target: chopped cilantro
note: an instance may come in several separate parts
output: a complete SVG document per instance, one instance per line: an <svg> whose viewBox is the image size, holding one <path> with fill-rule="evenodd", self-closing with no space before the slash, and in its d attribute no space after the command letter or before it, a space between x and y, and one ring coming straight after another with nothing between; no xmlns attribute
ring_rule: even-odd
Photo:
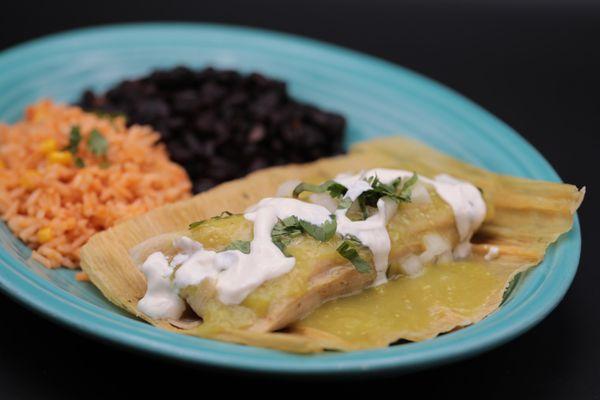
<svg viewBox="0 0 600 400"><path fill-rule="evenodd" d="M337 225L335 215L332 215L330 220L327 221L320 225L315 225L303 220L300 220L299 223L303 230L309 235L319 241L323 242L327 241L332 238L336 231Z"/></svg>
<svg viewBox="0 0 600 400"><path fill-rule="evenodd" d="M352 236L350 236L345 238L341 244L336 249L338 253L352 263L356 270L362 273L369 273L372 269L369 263L360 256L358 249L362 244L358 239Z"/></svg>
<svg viewBox="0 0 600 400"><path fill-rule="evenodd" d="M302 228L297 217L293 216L278 221L273 228L271 234L272 239L273 243L279 247L283 251L286 246L290 243L292 239L302 234L303 229Z"/></svg>
<svg viewBox="0 0 600 400"><path fill-rule="evenodd" d="M78 150L78 147L80 143L82 138L79 126L75 125L71 127L71 128L69 136L69 143L65 149L66 150L73 154L76 154Z"/></svg>
<svg viewBox="0 0 600 400"><path fill-rule="evenodd" d="M299 220L296 216L291 216L277 222L274 227L271 233L272 241L283 251L286 246L291 242L293 238L305 233L317 240L323 242L328 241L336 233L337 224L334 216L332 215L330 220L327 221L320 225L315 225L303 220Z"/></svg>
<svg viewBox="0 0 600 400"><path fill-rule="evenodd" d="M196 221L189 224L188 229L193 229L201 225L207 221L210 220L216 220L225 218L229 217L233 215L230 211L224 211L219 215L211 218L207 220Z"/></svg>
<svg viewBox="0 0 600 400"><path fill-rule="evenodd" d="M404 183L401 188L398 196L401 200L402 201L406 201L410 202L411 200L412 189L417 182L418 180L418 176L416 173L412 173L414 174L405 182Z"/></svg>
<svg viewBox="0 0 600 400"><path fill-rule="evenodd" d="M349 198L344 198L339 202L338 206L338 209L346 209L350 207L352 205L353 201Z"/></svg>
<svg viewBox="0 0 600 400"><path fill-rule="evenodd" d="M85 167L85 163L83 159L80 157L75 157L74 162L75 166L78 168L83 168Z"/></svg>
<svg viewBox="0 0 600 400"><path fill-rule="evenodd" d="M197 227L207 221L205 220L201 220L203 221L196 221L189 224L189 229L193 229Z"/></svg>
<svg viewBox="0 0 600 400"><path fill-rule="evenodd" d="M104 156L107 154L108 146L108 142L105 138L97 129L93 129L90 134L87 140L87 147L91 153L97 156Z"/></svg>
<svg viewBox="0 0 600 400"><path fill-rule="evenodd" d="M294 197L297 197L303 192L321 193L328 192L332 198L340 198L347 192L347 188L343 185L331 180L329 180L319 185L317 185L306 183L301 183L294 189L293 194Z"/></svg>
<svg viewBox="0 0 600 400"><path fill-rule="evenodd" d="M413 174L411 178L407 179L405 182L400 178L395 179L394 181L388 184L381 182L377 176L370 177L366 180L372 188L360 194L356 200L357 205L362 215L362 219L367 219L370 214L370 209L377 207L377 203L380 198L385 197L389 198L398 203L403 202L410 202L412 190L418 179L418 174Z"/></svg>
<svg viewBox="0 0 600 400"><path fill-rule="evenodd" d="M233 240L228 246L223 249L223 251L233 250L237 250L245 254L249 254L250 252L250 241L237 240Z"/></svg>

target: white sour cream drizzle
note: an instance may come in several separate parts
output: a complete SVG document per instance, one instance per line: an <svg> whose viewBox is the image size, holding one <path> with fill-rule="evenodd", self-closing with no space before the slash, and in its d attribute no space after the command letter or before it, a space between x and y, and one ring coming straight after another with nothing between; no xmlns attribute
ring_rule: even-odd
<svg viewBox="0 0 600 400"><path fill-rule="evenodd" d="M471 237L485 219L486 207L480 192L476 187L467 182L459 180L448 175L443 174L436 176L433 180L419 175L420 182L432 185L438 194L453 210L461 244L459 249L462 258L467 256L464 251L468 246L461 243L468 243ZM386 224L396 211L396 204L389 200L384 203L383 198L378 201L378 212L364 221L351 221L345 216L346 210L337 210L336 215L338 223L338 233L355 235L366 246L372 251L377 275L374 285L384 284L387 280L388 257L390 250L390 239L386 228ZM345 196L354 200L363 192L370 189L370 185L366 184L366 179L376 176L383 184L389 184L398 178L405 180L409 179L414 173L408 171L387 169L373 169L354 175L341 175L335 178L335 181L347 187L348 191Z"/></svg>
<svg viewBox="0 0 600 400"><path fill-rule="evenodd" d="M239 304L255 289L264 282L282 275L290 271L295 266L295 259L291 257L286 257L272 241L271 233L277 221L293 216L316 225L321 225L331 218L328 210L321 206L289 198L266 198L247 210L243 217L253 222L253 239L250 245L250 254L245 254L236 250L217 252L201 249L197 250L175 271L173 283L176 289L180 289L190 285L196 285L208 278L213 280L217 291L219 300L225 304Z"/></svg>
<svg viewBox="0 0 600 400"><path fill-rule="evenodd" d="M397 205L392 199L380 198L377 203L378 212L362 221L352 221L346 215L347 209L336 210L337 228L337 233L344 235L352 235L358 238L362 244L370 249L373 255L373 260L377 275L374 285L378 285L387 282L386 274L388 266L388 257L391 247L391 242L386 227L388 221L396 213Z"/></svg>
<svg viewBox="0 0 600 400"><path fill-rule="evenodd" d="M141 312L152 318L158 319L177 318L182 314L185 309L185 303L172 288L171 283L171 277L173 269L169 264L165 255L161 252L155 252L150 255L139 269L145 274L147 282L147 291L143 298L138 302L137 309Z"/></svg>
<svg viewBox="0 0 600 400"><path fill-rule="evenodd" d="M179 290L191 285L196 285L209 278L214 283L219 300L228 305L239 304L255 289L265 282L289 272L295 266L295 259L284 255L272 241L271 233L277 221L293 216L315 225L321 225L331 218L331 204L324 204L322 199L315 204L289 198L266 198L247 210L244 217L254 223L252 240L249 255L236 250L217 252L204 249L201 244L185 237L175 240L174 245L180 252L169 263L161 252L151 254L141 267L148 280L148 290L138 304L138 310L153 318L178 318L184 310L184 303L178 295ZM433 179L418 176L421 182L432 185L438 194L453 210L461 243L454 251L466 258L470 238L482 223L486 213L486 206L478 189L471 184L446 175L439 175ZM377 201L377 213L362 221L352 221L346 215L347 209L335 210L338 235L354 235L371 250L377 275L374 285L379 285L387 281L386 275L391 244L386 226L397 210L397 204L390 199L382 198ZM414 173L402 170L374 169L354 175L342 174L334 180L348 188L345 197L353 200L372 187L365 180L376 175L383 184L389 184L398 178L407 179ZM289 193L291 184L284 191ZM429 200L425 193L425 201Z"/></svg>

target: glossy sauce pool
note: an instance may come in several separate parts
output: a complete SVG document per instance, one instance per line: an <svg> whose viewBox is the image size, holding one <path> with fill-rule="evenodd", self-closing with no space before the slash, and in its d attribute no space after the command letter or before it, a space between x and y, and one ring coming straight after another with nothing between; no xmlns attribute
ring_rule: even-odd
<svg viewBox="0 0 600 400"><path fill-rule="evenodd" d="M297 324L296 326L314 328L338 336L358 347L387 346L389 336L409 338L419 332L426 336L432 326L443 326L445 320L459 316L464 320L464 325L472 323L475 315L481 315L480 310L497 296L498 288L503 289L505 280L494 272L488 264L471 261L426 266L422 275L415 277L402 276L383 285L371 288L355 295L334 300L323 305Z"/></svg>

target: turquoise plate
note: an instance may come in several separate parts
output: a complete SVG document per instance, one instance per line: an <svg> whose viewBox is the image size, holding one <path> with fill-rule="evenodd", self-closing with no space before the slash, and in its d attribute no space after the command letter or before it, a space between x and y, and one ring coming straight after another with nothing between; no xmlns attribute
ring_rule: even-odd
<svg viewBox="0 0 600 400"><path fill-rule="evenodd" d="M13 122L19 119L26 105L44 97L72 103L85 88L103 89L126 77L134 77L156 68L183 64L195 67L210 65L247 71L257 70L287 81L293 96L342 113L349 119L348 138L349 143L382 135L401 133L416 137L456 157L497 172L552 181L561 181L555 171L535 149L509 127L481 108L448 88L401 67L346 49L289 35L239 27L207 24L179 24L160 23L109 26L61 33L24 44L0 53L0 121ZM580 251L580 230L577 220L573 229L550 248L544 262L520 279L500 309L476 325L425 342L405 344L377 350L304 356L177 335L158 329L126 315L104 299L91 284L75 282L73 271L46 269L29 259L30 252L3 224L0 228L0 285L3 290L44 315L77 329L115 343L188 362L232 368L283 373L332 373L386 370L408 371L471 356L507 341L536 324L554 308L566 292L576 272Z"/></svg>

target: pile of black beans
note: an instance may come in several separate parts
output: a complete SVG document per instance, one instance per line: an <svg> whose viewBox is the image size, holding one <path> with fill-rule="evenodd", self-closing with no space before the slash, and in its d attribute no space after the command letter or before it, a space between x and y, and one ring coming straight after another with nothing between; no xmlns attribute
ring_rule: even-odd
<svg viewBox="0 0 600 400"><path fill-rule="evenodd" d="M257 73L244 74L234 71L209 68L197 71L182 66L167 70L159 70L139 79L122 81L102 95L87 91L82 95L79 105L87 110L109 114L116 113L125 114L128 124L148 124L160 133L172 159L186 169L193 183L194 192L201 192L219 183L243 176L252 171L269 166L291 163L301 163L341 153L346 121L341 115L321 110L312 105L296 101L288 94L285 83Z"/></svg>

